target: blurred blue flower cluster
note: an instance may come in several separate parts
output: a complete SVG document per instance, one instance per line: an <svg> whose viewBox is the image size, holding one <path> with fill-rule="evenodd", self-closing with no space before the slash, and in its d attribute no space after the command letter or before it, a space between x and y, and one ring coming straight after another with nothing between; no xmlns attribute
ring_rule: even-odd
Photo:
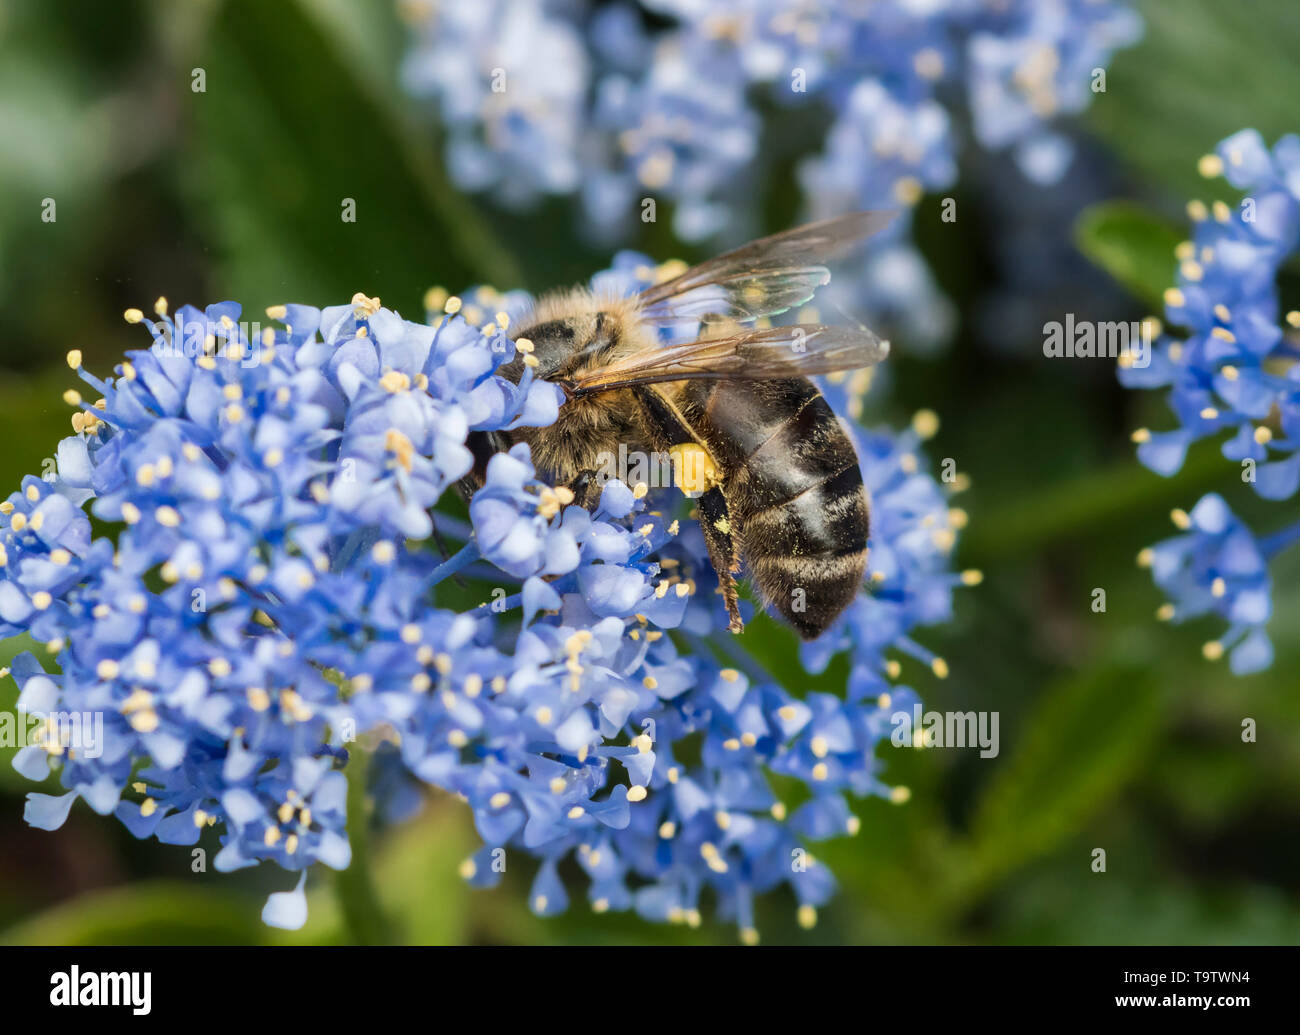
<svg viewBox="0 0 1300 1035"><path fill-rule="evenodd" d="M27 653L13 663L23 710L50 720L14 764L33 781L56 774L63 792L29 794L26 820L44 829L60 827L77 799L143 838L190 846L214 826L222 872L271 861L291 871L348 865L346 764L352 750L375 751L374 778L392 816L417 805L425 784L451 791L470 806L484 848L461 871L476 886L500 879L502 850L540 859L530 906L547 916L568 903L557 867L571 857L588 876L591 906L695 924L706 894L753 939L753 897L785 883L809 925L835 883L803 843L857 831L847 794L907 798L881 781L876 748L913 691L893 687L903 651L945 670L910 637L918 626L947 619L955 585L947 560L963 518L925 471L917 433L857 432L874 516L871 589L809 653L812 665L849 649L854 673L845 696L791 693L768 678L730 633L700 532L677 493L609 481L593 513L538 478L524 445L491 458L465 527L432 509L471 468L470 432L553 423L563 397L527 370L518 386L495 373L517 349L506 331L529 297L477 289L462 297L434 296L431 322L413 324L360 293L347 306L274 306L266 328L242 322L237 304L126 313L154 338L102 380L68 357L97 400L69 391L75 434L59 444L57 473L29 479L0 506L0 635L30 634L52 666ZM271 895L264 919L291 928L307 917L302 878L295 890ZM625 256L598 281L634 290L656 271L645 257ZM480 606L455 611L440 594L454 573L481 591ZM57 717L75 714L102 716L99 743L70 739ZM432 547L442 533L464 544L448 559ZM861 386L846 380L831 393L844 406ZM800 790L773 791L772 774L791 776Z"/></svg>
<svg viewBox="0 0 1300 1035"><path fill-rule="evenodd" d="M1300 485L1300 342L1300 311L1281 315L1276 282L1278 271L1300 248L1300 136L1283 136L1271 152L1259 132L1244 129L1223 141L1199 163L1203 176L1224 179L1244 196L1238 205L1192 201L1187 208L1195 226L1191 240L1178 246L1178 284L1164 293L1166 323L1181 329L1178 334L1162 334L1146 367L1121 362L1119 378L1129 388L1168 388L1167 401L1179 424L1171 431L1136 430L1139 458L1147 467L1167 477L1181 469L1190 444L1206 437L1223 437L1222 456L1240 466L1243 481L1266 500L1293 500ZM1238 674L1261 670L1273 662L1273 649L1265 629L1272 613L1269 560L1300 537L1300 523L1259 538L1235 515L1221 496L1211 493L1189 512L1175 511L1173 517L1182 534L1144 551L1140 558L1170 598L1159 615L1175 621L1213 613L1229 623L1225 635L1204 645L1206 656L1214 660L1228 651L1232 670Z"/></svg>
<svg viewBox="0 0 1300 1035"><path fill-rule="evenodd" d="M953 185L960 140L950 113L960 102L977 140L988 148L1012 148L1022 172L1037 183L1056 183L1070 161L1072 144L1048 123L1086 108L1114 51L1138 39L1142 22L1124 0L887 0L811 3L795 0L624 0L606 5L583 0L486 0L473 4L401 4L417 38L404 67L405 84L413 94L435 98L446 130L447 163L455 183L519 207L547 194L577 194L584 210L583 230L618 239L651 199L672 201L677 235L693 242L722 232L744 237L775 149L765 139L760 107L811 108L814 118L827 120L822 152L805 158L797 169L808 215L814 219L860 209L911 207L926 193ZM902 218L888 232L893 247L877 247L862 274L857 301L898 323L912 343L943 338L951 321L941 294L908 238L908 221Z"/></svg>

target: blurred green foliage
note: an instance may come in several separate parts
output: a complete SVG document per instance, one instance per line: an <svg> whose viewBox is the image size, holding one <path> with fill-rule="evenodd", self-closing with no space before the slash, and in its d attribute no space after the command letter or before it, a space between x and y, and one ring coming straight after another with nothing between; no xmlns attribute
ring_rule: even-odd
<svg viewBox="0 0 1300 1035"><path fill-rule="evenodd" d="M844 886L812 932L796 926L792 900L761 902L758 922L768 942L1294 942L1300 932L1300 703L1291 673L1299 655L1300 563L1286 557L1275 572L1277 661L1269 672L1239 680L1199 655L1213 627L1165 627L1152 618L1160 597L1133 561L1139 548L1170 533L1167 513L1215 487L1261 529L1280 520L1238 485L1212 444L1201 443L1177 478L1163 480L1137 466L1126 434L1132 427L1168 425L1156 394L1123 393L1105 364L1042 363L1040 340L1011 341L997 354L975 345L975 316L995 274L985 260L989 227L978 193L962 193L962 220L939 229L932 198L917 214L928 257L964 318L951 350L928 362L896 349L892 391L878 418L899 424L924 405L945 417L930 458L952 457L973 480L959 564L986 570L984 585L962 593L955 621L925 637L953 668L946 682L906 659L903 674L933 709L999 711L1002 754L989 760L970 752L883 749L889 780L912 788L910 803L860 802L860 834L817 847ZM396 85L404 32L388 5L325 0L86 3L14 0L0 7L0 358L1 473L10 486L43 463L68 428L62 353L76 346L101 367L141 340L119 315L164 293L175 303L240 299L251 314L282 300L336 305L362 289L414 317L430 284L542 288L581 277L604 260L575 239L573 210L559 201L525 217L487 212L452 190L440 170L436 129ZM192 874L189 850L144 844L80 807L56 835L27 829L21 821L23 784L0 754L0 942L423 943L700 943L733 939L720 925L661 928L576 905L562 919L539 921L525 909L531 868L521 863L493 892L468 891L456 869L477 842L464 808L440 797L406 827L377 833L363 807L352 810L359 865L345 875L313 874L308 928L290 935L262 927L258 915L264 894L290 885L287 873ZM1119 55L1085 125L1103 140L1127 196L1087 212L1075 228L1080 248L1133 296L1096 319L1132 318L1155 310L1171 276L1185 199L1207 190L1194 165L1223 135L1252 124L1270 137L1295 129L1300 11L1288 0L1151 2L1145 42ZM800 671L789 630L760 618L746 639L771 672L797 689L842 688L843 663L816 677ZM770 189L770 230L789 222L794 193L786 182ZM662 257L681 251L661 221L639 243ZM357 223L340 221L341 199L356 199ZM1245 717L1258 722L1258 743L1241 742ZM41 222L44 198L57 200L57 222ZM1107 872L1091 872L1094 848L1106 849ZM1091 610L1094 588L1107 590L1107 611ZM193 69L206 70L206 92L191 90ZM1065 288L1052 304L1070 311L1076 302ZM0 707L12 708L15 690L5 679Z"/></svg>

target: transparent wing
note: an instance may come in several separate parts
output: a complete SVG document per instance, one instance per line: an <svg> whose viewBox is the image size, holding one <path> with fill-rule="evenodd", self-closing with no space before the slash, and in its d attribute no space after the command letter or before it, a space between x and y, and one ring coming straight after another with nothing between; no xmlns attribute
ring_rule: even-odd
<svg viewBox="0 0 1300 1035"><path fill-rule="evenodd" d="M778 314L808 301L819 287L827 283L831 275L824 264L880 230L894 218L894 212L869 210L806 225L755 241L691 268L674 278L645 290L639 297L642 319L654 325L714 316L744 321Z"/></svg>
<svg viewBox="0 0 1300 1035"><path fill-rule="evenodd" d="M659 382L700 379L763 380L805 377L870 366L882 361L889 353L889 344L866 329L818 325L790 325L750 331L742 334L645 351L589 372L567 385L572 396Z"/></svg>

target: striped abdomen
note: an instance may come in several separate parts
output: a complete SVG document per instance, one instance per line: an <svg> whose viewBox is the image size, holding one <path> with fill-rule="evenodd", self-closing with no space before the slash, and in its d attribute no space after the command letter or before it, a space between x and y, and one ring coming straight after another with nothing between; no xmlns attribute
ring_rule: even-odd
<svg viewBox="0 0 1300 1035"><path fill-rule="evenodd" d="M818 636L857 595L866 566L869 523L868 504L856 451L831 409L812 382L803 379L762 382L696 382L686 387L685 413L722 468L722 486L733 529L739 534L740 547L753 581L765 599L807 640Z"/></svg>

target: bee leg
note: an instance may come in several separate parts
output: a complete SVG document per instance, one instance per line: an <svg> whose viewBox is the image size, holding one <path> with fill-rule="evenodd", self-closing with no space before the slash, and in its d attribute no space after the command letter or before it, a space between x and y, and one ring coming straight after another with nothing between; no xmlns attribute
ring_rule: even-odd
<svg viewBox="0 0 1300 1035"><path fill-rule="evenodd" d="M743 632L744 626L738 606L738 592L734 576L739 570L739 551L736 531L731 522L725 497L721 489L715 486L700 497L697 503L700 524L706 543L710 560L717 575L729 618L729 631L735 634Z"/></svg>
<svg viewBox="0 0 1300 1035"><path fill-rule="evenodd" d="M591 469L581 472L567 484L567 488L574 494L574 501L579 505L590 512L594 512L600 501L603 490L598 471Z"/></svg>

